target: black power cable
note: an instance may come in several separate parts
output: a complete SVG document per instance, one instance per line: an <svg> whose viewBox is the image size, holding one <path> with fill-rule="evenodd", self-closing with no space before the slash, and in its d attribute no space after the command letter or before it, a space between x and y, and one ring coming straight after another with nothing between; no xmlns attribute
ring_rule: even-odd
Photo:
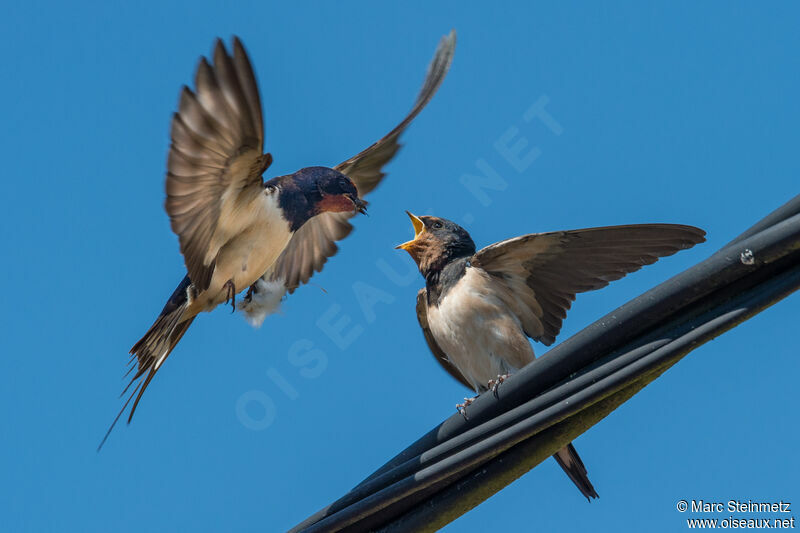
<svg viewBox="0 0 800 533"><path fill-rule="evenodd" d="M522 369L502 385L499 400L489 394L477 399L469 408L469 420L454 414L384 465L343 497L296 526L290 531L402 531L435 530L457 518L513 481L591 427L695 348L725 332L800 288L800 194L753 226L714 255L611 312Z"/></svg>

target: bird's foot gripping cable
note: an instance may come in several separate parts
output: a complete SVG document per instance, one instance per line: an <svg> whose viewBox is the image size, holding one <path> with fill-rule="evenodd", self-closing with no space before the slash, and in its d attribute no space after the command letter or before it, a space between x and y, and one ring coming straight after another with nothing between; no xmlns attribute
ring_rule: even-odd
<svg viewBox="0 0 800 533"><path fill-rule="evenodd" d="M464 398L464 402L456 405L457 410L465 419L469 419L466 413L466 409L469 405L473 403L477 397L473 397L471 398Z"/></svg>
<svg viewBox="0 0 800 533"><path fill-rule="evenodd" d="M500 384L501 384L511 375L507 373L503 375L498 375L495 379L489 380L487 385L495 397L498 398L499 394L498 389Z"/></svg>

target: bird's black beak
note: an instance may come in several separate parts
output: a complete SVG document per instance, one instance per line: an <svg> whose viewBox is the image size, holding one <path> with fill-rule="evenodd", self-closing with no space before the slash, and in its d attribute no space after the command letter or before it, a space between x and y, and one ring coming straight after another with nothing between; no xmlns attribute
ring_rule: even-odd
<svg viewBox="0 0 800 533"><path fill-rule="evenodd" d="M363 214L367 215L367 203L354 195L347 195L349 199L353 202L355 208L354 211Z"/></svg>

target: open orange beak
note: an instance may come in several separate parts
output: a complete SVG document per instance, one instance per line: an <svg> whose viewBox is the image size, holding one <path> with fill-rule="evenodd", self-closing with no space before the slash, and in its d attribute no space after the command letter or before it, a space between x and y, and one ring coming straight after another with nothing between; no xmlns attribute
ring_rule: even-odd
<svg viewBox="0 0 800 533"><path fill-rule="evenodd" d="M406 242L395 247L395 249L402 249L408 251L413 245L413 244L424 230L425 228L423 221L419 218L408 211L406 211L413 225L415 233L414 239Z"/></svg>

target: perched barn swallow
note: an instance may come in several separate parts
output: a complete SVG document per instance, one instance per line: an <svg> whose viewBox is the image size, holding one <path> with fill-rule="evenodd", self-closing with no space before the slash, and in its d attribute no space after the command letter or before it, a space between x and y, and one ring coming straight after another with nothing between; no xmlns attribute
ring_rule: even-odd
<svg viewBox="0 0 800 533"><path fill-rule="evenodd" d="M131 363L137 362L136 372L124 393L137 383L105 437L135 396L128 419L129 423L146 388L199 312L209 312L222 303L231 302L235 310L237 293L249 287L248 295L240 306L258 325L277 305L283 295L309 279L337 249L335 242L347 236L352 229L349 219L359 212L364 213L366 204L361 197L374 189L385 175L382 170L400 148L399 136L437 91L451 64L456 39L453 31L439 44L419 95L410 113L388 134L357 155L332 168L313 166L265 181L261 177L272 161L272 155L263 152L264 134L259 89L248 57L238 37L233 40L232 55L218 39L210 62L202 57L197 68L194 91L184 86L171 127L171 143L167 165L165 209L170 218L172 230L177 234L188 274L184 277L147 333L131 348Z"/></svg>
<svg viewBox="0 0 800 533"><path fill-rule="evenodd" d="M650 224L604 227L524 235L493 244L478 251L468 232L451 221L431 216L416 216L409 213L415 232L414 239L398 246L411 254L427 284L418 292L416 309L419 323L431 352L448 373L477 394L496 389L509 375L536 359L529 338L549 346L553 343L577 293L599 289L648 264L704 241L705 231L695 227L669 224ZM573 445L569 444L555 454L554 458L587 499L598 496L588 477L586 469ZM463 415L472 398L457 406Z"/></svg>

